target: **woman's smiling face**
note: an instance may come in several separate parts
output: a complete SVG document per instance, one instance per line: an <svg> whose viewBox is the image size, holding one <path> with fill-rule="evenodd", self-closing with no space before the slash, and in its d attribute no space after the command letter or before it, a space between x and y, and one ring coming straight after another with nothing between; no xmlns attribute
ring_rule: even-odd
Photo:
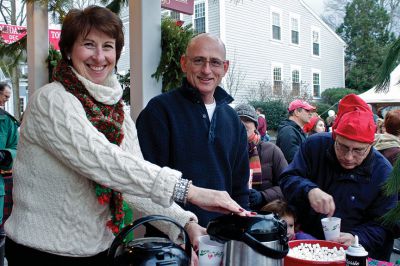
<svg viewBox="0 0 400 266"><path fill-rule="evenodd" d="M77 72L82 76L96 84L103 84L110 73L114 70L116 63L116 40L93 28L86 37L81 36L77 39L72 48L71 57L72 65Z"/></svg>

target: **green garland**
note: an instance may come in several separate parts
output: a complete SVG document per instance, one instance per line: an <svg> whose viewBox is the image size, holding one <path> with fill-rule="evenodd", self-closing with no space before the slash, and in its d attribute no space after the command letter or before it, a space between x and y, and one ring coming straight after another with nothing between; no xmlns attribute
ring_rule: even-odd
<svg viewBox="0 0 400 266"><path fill-rule="evenodd" d="M389 196L395 195L400 193L400 158L398 159L397 159L393 167L393 169L387 181L384 186L384 190L386 195ZM400 220L400 206L398 202L397 203L396 207L392 209L387 213L383 216L383 224L385 225L392 226L399 222Z"/></svg>

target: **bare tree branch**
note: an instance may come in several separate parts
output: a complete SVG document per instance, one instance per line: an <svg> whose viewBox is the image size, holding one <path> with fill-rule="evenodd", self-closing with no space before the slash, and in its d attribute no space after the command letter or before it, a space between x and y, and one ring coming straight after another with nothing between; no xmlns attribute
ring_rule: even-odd
<svg viewBox="0 0 400 266"><path fill-rule="evenodd" d="M233 58L234 59L230 61L229 69L225 77L225 88L234 99L239 89L243 89L243 82L245 79L246 75L239 67L237 63L236 57L236 53L235 51Z"/></svg>
<svg viewBox="0 0 400 266"><path fill-rule="evenodd" d="M291 87L291 83L288 79L282 82L282 87L279 93L274 92L272 84L268 81L262 81L258 82L257 86L250 89L247 97L248 101L258 101L265 102L271 100L279 100L288 105L292 101L296 99L302 99L309 102L313 100L313 98L310 84L302 81L300 84L300 89L298 94L294 94Z"/></svg>

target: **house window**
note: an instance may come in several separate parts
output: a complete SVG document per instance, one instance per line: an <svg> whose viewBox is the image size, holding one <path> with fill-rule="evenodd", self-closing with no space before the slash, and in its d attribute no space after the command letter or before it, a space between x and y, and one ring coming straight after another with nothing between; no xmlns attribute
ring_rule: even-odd
<svg viewBox="0 0 400 266"><path fill-rule="evenodd" d="M178 21L180 20L180 13L175 11L171 11L170 14L171 19Z"/></svg>
<svg viewBox="0 0 400 266"><path fill-rule="evenodd" d="M194 9L194 28L196 33L204 33L205 31L205 2L198 2L200 3L196 3Z"/></svg>
<svg viewBox="0 0 400 266"><path fill-rule="evenodd" d="M313 75L313 96L316 97L320 97L320 73L318 73L314 72Z"/></svg>
<svg viewBox="0 0 400 266"><path fill-rule="evenodd" d="M282 68L279 66L274 66L273 69L273 93L276 95L282 95Z"/></svg>
<svg viewBox="0 0 400 266"><path fill-rule="evenodd" d="M290 26L291 24L291 43L294 44L298 45L299 43L299 19L294 17L291 17Z"/></svg>
<svg viewBox="0 0 400 266"><path fill-rule="evenodd" d="M320 55L320 32L317 30L312 30L312 41L313 49L312 51L313 55L318 56Z"/></svg>
<svg viewBox="0 0 400 266"><path fill-rule="evenodd" d="M275 12L272 12L272 38L275 40L281 40L281 33L280 18L280 14Z"/></svg>
<svg viewBox="0 0 400 266"><path fill-rule="evenodd" d="M292 90L291 94L294 96L299 96L300 94L300 71L297 69L293 70L292 71L292 75L291 73L292 81Z"/></svg>
<svg viewBox="0 0 400 266"><path fill-rule="evenodd" d="M172 19L177 21L180 20L180 13L175 11L166 10L162 10L161 12L161 16L164 18L168 17Z"/></svg>

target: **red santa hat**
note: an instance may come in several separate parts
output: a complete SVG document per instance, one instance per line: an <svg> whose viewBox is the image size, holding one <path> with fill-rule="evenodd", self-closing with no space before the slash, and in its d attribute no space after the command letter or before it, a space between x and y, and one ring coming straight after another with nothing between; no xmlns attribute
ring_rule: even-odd
<svg viewBox="0 0 400 266"><path fill-rule="evenodd" d="M376 126L373 119L373 114L371 110L367 104L358 96L354 94L349 94L342 99L339 103L337 117L333 126L332 125L333 134L333 138L336 139L336 135L339 135L351 140L366 143L373 143L376 130Z"/></svg>

